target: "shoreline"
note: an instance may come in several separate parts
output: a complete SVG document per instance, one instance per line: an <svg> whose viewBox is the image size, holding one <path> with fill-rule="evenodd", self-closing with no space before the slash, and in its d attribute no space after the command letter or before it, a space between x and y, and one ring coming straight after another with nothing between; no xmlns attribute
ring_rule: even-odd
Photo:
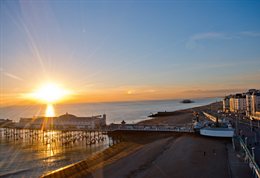
<svg viewBox="0 0 260 178"><path fill-rule="evenodd" d="M108 148L102 152L92 155L87 159L60 169L48 173L42 176L45 177L95 177L99 178L128 177L170 177L174 175L177 177L222 177L227 178L237 173L231 169L233 162L238 162L237 158L232 148L230 139L224 139L204 137L194 134L163 134L161 135L157 133L153 135L138 134L133 134L124 138L125 141ZM219 109L221 106L221 102L182 110L174 111L172 116L158 117L136 123L149 125L158 124L185 124L192 121L194 111L198 112L209 109ZM244 165L243 173L241 177L246 178L250 173L247 167Z"/></svg>
<svg viewBox="0 0 260 178"><path fill-rule="evenodd" d="M171 115L167 116L163 116L151 117L152 118L136 123L139 125L152 125L167 124L171 125L180 124L184 124L191 123L193 118L194 118L193 112L199 112L211 109L216 110L218 110L222 108L222 102L215 102L207 105L199 106L186 109L184 109L173 111L172 110Z"/></svg>
<svg viewBox="0 0 260 178"><path fill-rule="evenodd" d="M146 118L150 114L162 110L162 111L167 110L167 111L172 110L178 110L198 106L205 105L212 102L216 102L216 98L197 98L195 103L189 104L182 104L175 100L141 101L122 103L111 102L107 103L94 103L96 104L88 103L81 103L80 105L68 104L64 105L60 104L55 105L56 116L58 116L68 112L80 117L83 116L99 115L105 113L109 118L107 121L108 124L113 123L121 123L122 120L129 121L129 123L136 123ZM23 112L22 117L31 117L37 115L45 115L45 106L39 105L35 105L31 107L32 108L28 110L26 106L21 105L19 106L14 106L0 109L0 110L4 118L9 118L15 122L19 122L21 113ZM35 114L35 110L39 110L39 113ZM12 115L8 113L15 113Z"/></svg>

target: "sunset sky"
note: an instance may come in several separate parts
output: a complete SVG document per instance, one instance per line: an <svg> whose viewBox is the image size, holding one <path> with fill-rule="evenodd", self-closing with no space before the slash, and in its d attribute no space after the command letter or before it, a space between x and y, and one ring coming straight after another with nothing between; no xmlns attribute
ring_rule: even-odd
<svg viewBox="0 0 260 178"><path fill-rule="evenodd" d="M46 82L52 82L73 92L69 102L86 102L165 99L222 96L233 92L246 90L250 88L260 88L260 1L162 1L158 0L132 1L126 0L100 1L39 0L0 0L0 39L0 95L1 105L27 102L23 95L31 92Z"/></svg>

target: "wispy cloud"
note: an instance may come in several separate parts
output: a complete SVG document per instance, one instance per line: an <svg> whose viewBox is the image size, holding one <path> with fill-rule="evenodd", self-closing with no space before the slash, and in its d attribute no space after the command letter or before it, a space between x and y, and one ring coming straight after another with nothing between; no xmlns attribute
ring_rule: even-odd
<svg viewBox="0 0 260 178"><path fill-rule="evenodd" d="M241 32L226 34L228 33L213 32L209 32L196 34L190 37L187 42L186 44L186 48L191 49L200 48L204 47L203 46L201 41L220 40L238 39L239 39L243 37L260 37L260 32L252 31L241 31Z"/></svg>
<svg viewBox="0 0 260 178"><path fill-rule="evenodd" d="M224 40L231 39L232 37L224 33L214 32L207 32L205 33L196 34L192 36L191 36L186 44L186 47L189 49L193 49L198 47L202 47L200 43L199 42L199 41L206 40Z"/></svg>
<svg viewBox="0 0 260 178"><path fill-rule="evenodd" d="M198 63L191 65L193 66L186 66L186 68L191 67L189 68L204 69L218 69L229 68L229 69L233 67L235 67L235 68L247 66L260 65L260 61L252 61L242 60L244 61L230 62L221 63L217 62L196 62ZM218 61L217 57L215 61Z"/></svg>
<svg viewBox="0 0 260 178"><path fill-rule="evenodd" d="M9 78L21 81L25 81L23 79L13 74L7 72L2 69L0 69L0 72L5 76L9 77Z"/></svg>
<svg viewBox="0 0 260 178"><path fill-rule="evenodd" d="M205 40L220 39L227 39L231 38L229 37L225 34L224 33L212 32L209 32L205 33L197 34L191 37L191 40Z"/></svg>
<svg viewBox="0 0 260 178"><path fill-rule="evenodd" d="M253 37L260 37L260 32L248 31L242 31L244 32L240 32L239 35Z"/></svg>
<svg viewBox="0 0 260 178"><path fill-rule="evenodd" d="M189 90L185 90L181 92L184 95L190 95L190 97L198 98L203 97L222 97L226 95L232 94L233 93L244 92L248 90L248 88L238 88L234 89L226 88L222 88L218 89L197 89Z"/></svg>

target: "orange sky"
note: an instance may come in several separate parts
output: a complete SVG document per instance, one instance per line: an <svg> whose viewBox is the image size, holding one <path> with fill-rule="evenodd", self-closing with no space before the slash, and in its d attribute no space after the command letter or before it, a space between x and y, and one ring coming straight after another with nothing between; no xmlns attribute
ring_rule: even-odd
<svg viewBox="0 0 260 178"><path fill-rule="evenodd" d="M251 88L260 89L260 20L260 3L256 1L247 3L215 1L211 3L201 2L194 3L189 1L181 3L164 1L154 4L147 1L141 3L116 1L112 3L90 1L72 1L68 3L61 1L1 1L0 12L0 28L1 32L0 51L0 106L36 103L24 96L34 91L40 86L49 81L60 85L65 89L72 91L70 97L60 102L88 102L121 101L188 98L209 97L220 97L231 93L245 91Z"/></svg>

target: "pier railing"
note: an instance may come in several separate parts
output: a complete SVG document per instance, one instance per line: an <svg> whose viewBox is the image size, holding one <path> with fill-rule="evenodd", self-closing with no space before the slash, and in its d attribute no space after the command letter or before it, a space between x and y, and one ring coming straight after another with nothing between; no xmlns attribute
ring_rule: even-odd
<svg viewBox="0 0 260 178"><path fill-rule="evenodd" d="M244 151L246 155L246 161L247 159L250 167L254 172L256 177L260 178L260 171L259 167L255 161L254 157L252 155L241 137L237 137L239 141L240 145Z"/></svg>
<svg viewBox="0 0 260 178"><path fill-rule="evenodd" d="M105 127L92 129L83 128L79 129L75 128L62 128L56 129L58 128L49 129L45 130L62 131L89 131L96 132L94 131L101 132L105 132L118 131L116 130L123 131L140 131L167 132L193 132L192 124L190 124L192 123L188 124L168 125L147 125L127 124L123 124L125 125L119 124L113 124ZM36 130L40 130L42 129L31 127L27 128L15 127L17 126L12 126L10 127L0 127L0 128L17 129L17 130L24 129Z"/></svg>
<svg viewBox="0 0 260 178"><path fill-rule="evenodd" d="M130 125L131 124L123 125L119 124L117 125L109 126L108 129L108 131L143 131L160 132L193 132L192 126L191 124L179 125L134 125L136 124Z"/></svg>

